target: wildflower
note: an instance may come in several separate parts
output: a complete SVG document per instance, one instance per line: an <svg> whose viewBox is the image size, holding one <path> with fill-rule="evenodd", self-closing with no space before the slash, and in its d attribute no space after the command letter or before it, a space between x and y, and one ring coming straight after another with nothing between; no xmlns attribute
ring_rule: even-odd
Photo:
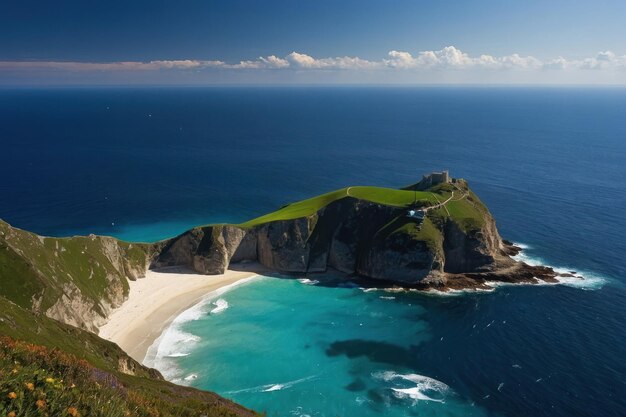
<svg viewBox="0 0 626 417"><path fill-rule="evenodd" d="M11 399L15 399L17 398L17 394L15 392L11 392L8 394L8 398Z"/></svg>
<svg viewBox="0 0 626 417"><path fill-rule="evenodd" d="M47 379L46 377L46 382L49 383L54 383L55 381L55 379L54 378L48 377Z"/></svg>
<svg viewBox="0 0 626 417"><path fill-rule="evenodd" d="M12 371L13 374L17 374L18 373L18 369L16 368L15 367Z"/></svg>
<svg viewBox="0 0 626 417"><path fill-rule="evenodd" d="M77 408L73 407L69 407L67 411L69 415L73 417L77 417L78 416L78 412Z"/></svg>
<svg viewBox="0 0 626 417"><path fill-rule="evenodd" d="M42 409L46 407L46 401L41 399L36 401L36 405L38 409Z"/></svg>
<svg viewBox="0 0 626 417"><path fill-rule="evenodd" d="M34 384L29 382L29 383L24 384L29 391L33 391L34 389Z"/></svg>
<svg viewBox="0 0 626 417"><path fill-rule="evenodd" d="M16 417L16 412L12 411L8 413L7 416L8 417Z"/></svg>

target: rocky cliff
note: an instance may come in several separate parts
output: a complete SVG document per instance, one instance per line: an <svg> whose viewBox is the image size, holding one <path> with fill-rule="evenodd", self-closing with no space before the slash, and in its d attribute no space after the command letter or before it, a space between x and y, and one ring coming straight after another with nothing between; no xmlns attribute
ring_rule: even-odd
<svg viewBox="0 0 626 417"><path fill-rule="evenodd" d="M287 219L264 216L261 222L251 222L241 225L214 225L195 228L167 242L150 267L186 266L204 274L221 274L232 264L243 261L256 261L269 269L284 273L301 274L324 272L329 268L366 278L394 282L409 286L426 287L456 287L458 282L468 287L468 276L480 284L481 276L497 277L498 272L515 268L518 264L508 256L513 249L501 239L492 216L463 180L456 180L452 183L429 186L427 190L420 189L422 182L403 190L390 190L388 203L379 198L373 199L352 196L348 188L344 195L338 194L315 210L305 215ZM410 215L406 205L392 204L398 196L390 191L435 196L431 203L415 201L413 205L421 211L423 218Z"/></svg>
<svg viewBox="0 0 626 417"><path fill-rule="evenodd" d="M134 280L144 275L152 252L157 246L126 243L110 237L92 235L83 237L57 238L44 237L12 227L4 222L0 221L0 295L12 300L21 307L71 325L92 331L97 331L97 327L104 322L111 309L121 305L128 293L128 280Z"/></svg>

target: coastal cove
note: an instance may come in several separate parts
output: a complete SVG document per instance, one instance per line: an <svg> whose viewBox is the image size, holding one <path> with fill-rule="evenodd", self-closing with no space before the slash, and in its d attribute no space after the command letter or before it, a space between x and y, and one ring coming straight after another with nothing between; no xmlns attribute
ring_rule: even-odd
<svg viewBox="0 0 626 417"><path fill-rule="evenodd" d="M79 256L84 248L130 254L133 262L106 270L120 287L101 307L110 319L88 317L82 327L96 327L138 361L154 366L175 383L210 390L270 416L408 416L419 415L622 417L626 413L625 350L626 267L621 254L625 253L626 171L623 117L626 107L626 90L471 88L379 89L375 88L316 89L174 89L77 89L6 91L0 105L0 134L6 140L0 174L14 180L1 183L0 217L15 227L50 236L87 235L75 246L31 235L25 248L42 244L55 256ZM174 237L198 225L244 222L281 209L287 204L355 184L398 189L416 182L422 174L445 169L468 184L497 220L498 233L524 250L513 258L531 265L553 265L561 281L529 285L487 282L491 286L440 292L393 291L327 272L285 276L244 263L231 263L222 275L202 275L180 267L143 271L139 263L153 246L139 244ZM90 237L91 232L135 242L112 245L110 238ZM35 109L38 124L18 111L23 107ZM213 267L208 251L201 253L199 267ZM207 228L199 242L225 235Z"/></svg>
<svg viewBox="0 0 626 417"><path fill-rule="evenodd" d="M257 276L256 272L242 270L236 271L230 270L219 276L208 277L178 268L171 268L164 271L158 271L148 270L144 278L129 282L130 288L128 299L118 308L113 311L104 325L99 328L98 335L117 344L133 358L139 362L144 362L148 349L161 335L176 317L211 293L248 280Z"/></svg>
<svg viewBox="0 0 626 417"><path fill-rule="evenodd" d="M543 297L550 297L550 291L565 286L576 292L599 292L606 282L598 276L588 275L585 280L566 280L561 285L501 287L488 292L479 291L443 293L360 287L354 282L345 282L340 275L315 274L307 278L297 279L266 272L267 278L213 292L179 315L155 343L144 363L157 368L170 380L176 383L211 390L247 406L260 409L269 402L268 415L321 415L404 416L407 410L428 416L445 412L452 416L489 416L489 406L516 390L516 385L529 379L539 390L548 389L561 378L537 366L522 348L527 345L521 341L520 349L503 361L497 360L490 372L483 371L475 383L467 385L455 367L460 365L456 359L453 364L433 366L426 358L433 358L431 349L448 351L449 344L468 343L467 349L490 337L515 337L525 309L513 305L497 313L489 309L490 299L517 299L530 291L538 291ZM567 409L567 404L555 398L553 408ZM526 262L538 262L523 253ZM482 367L480 359L470 369ZM494 350L492 359L501 356Z"/></svg>

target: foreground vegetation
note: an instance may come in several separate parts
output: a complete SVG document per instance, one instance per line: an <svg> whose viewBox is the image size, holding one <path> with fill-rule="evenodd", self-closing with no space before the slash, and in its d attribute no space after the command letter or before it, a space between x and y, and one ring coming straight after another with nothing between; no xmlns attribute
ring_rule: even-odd
<svg viewBox="0 0 626 417"><path fill-rule="evenodd" d="M0 417L39 416L75 416L120 417L126 416L175 417L191 416L224 417L252 416L256 414L212 393L175 385L163 380L158 372L142 366L133 360L116 345L88 332L33 313L0 296L0 377Z"/></svg>
<svg viewBox="0 0 626 417"><path fill-rule="evenodd" d="M0 415L9 417L50 416L64 416L79 417L83 416L116 417L136 416L141 417L166 416L205 416L234 417L241 414L214 401L210 402L203 401L200 395L194 396L195 392L186 393L173 402L171 397L162 391L158 392L136 387L122 380L113 373L104 371L93 366L88 362L60 350L18 341L8 337L0 337Z"/></svg>

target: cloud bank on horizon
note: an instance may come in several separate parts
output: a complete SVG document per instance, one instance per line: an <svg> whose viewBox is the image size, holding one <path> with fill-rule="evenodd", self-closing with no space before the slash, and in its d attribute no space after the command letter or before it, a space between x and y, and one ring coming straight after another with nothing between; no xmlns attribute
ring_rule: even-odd
<svg viewBox="0 0 626 417"><path fill-rule="evenodd" d="M169 60L101 62L57 61L0 61L0 80L31 73L63 73L67 75L78 73L90 73L95 74L157 71L166 73L185 72L193 74L223 72L290 71L296 74L290 81L307 81L306 76L298 76L307 72L341 72L349 74L369 73L369 82L435 82L434 74L447 74L443 82L497 82L502 78L492 75L504 72L534 74L518 79L523 82L548 82L555 79L554 72L567 72L571 76L563 79L570 83L626 83L626 55L619 55L609 51L600 52L591 57L580 59L568 59L561 56L546 60L515 54L496 56L485 54L473 57L452 45L438 50L422 51L416 54L403 51L391 50L384 58L377 60L364 59L357 56L345 56L317 58L307 54L295 51L283 57L272 55L231 63L220 60L199 60L195 59ZM404 73L404 78L389 80L386 75L391 71ZM505 78L511 84L519 80L514 77ZM256 78L247 77L243 81L255 82ZM465 73L471 74L470 78L455 75ZM430 77L420 78L419 74L430 74ZM320 79L332 82L333 77ZM604 77L608 73L612 73L613 77ZM541 74L552 73L548 78ZM584 77L575 76L587 72ZM167 83L167 75L161 79Z"/></svg>

